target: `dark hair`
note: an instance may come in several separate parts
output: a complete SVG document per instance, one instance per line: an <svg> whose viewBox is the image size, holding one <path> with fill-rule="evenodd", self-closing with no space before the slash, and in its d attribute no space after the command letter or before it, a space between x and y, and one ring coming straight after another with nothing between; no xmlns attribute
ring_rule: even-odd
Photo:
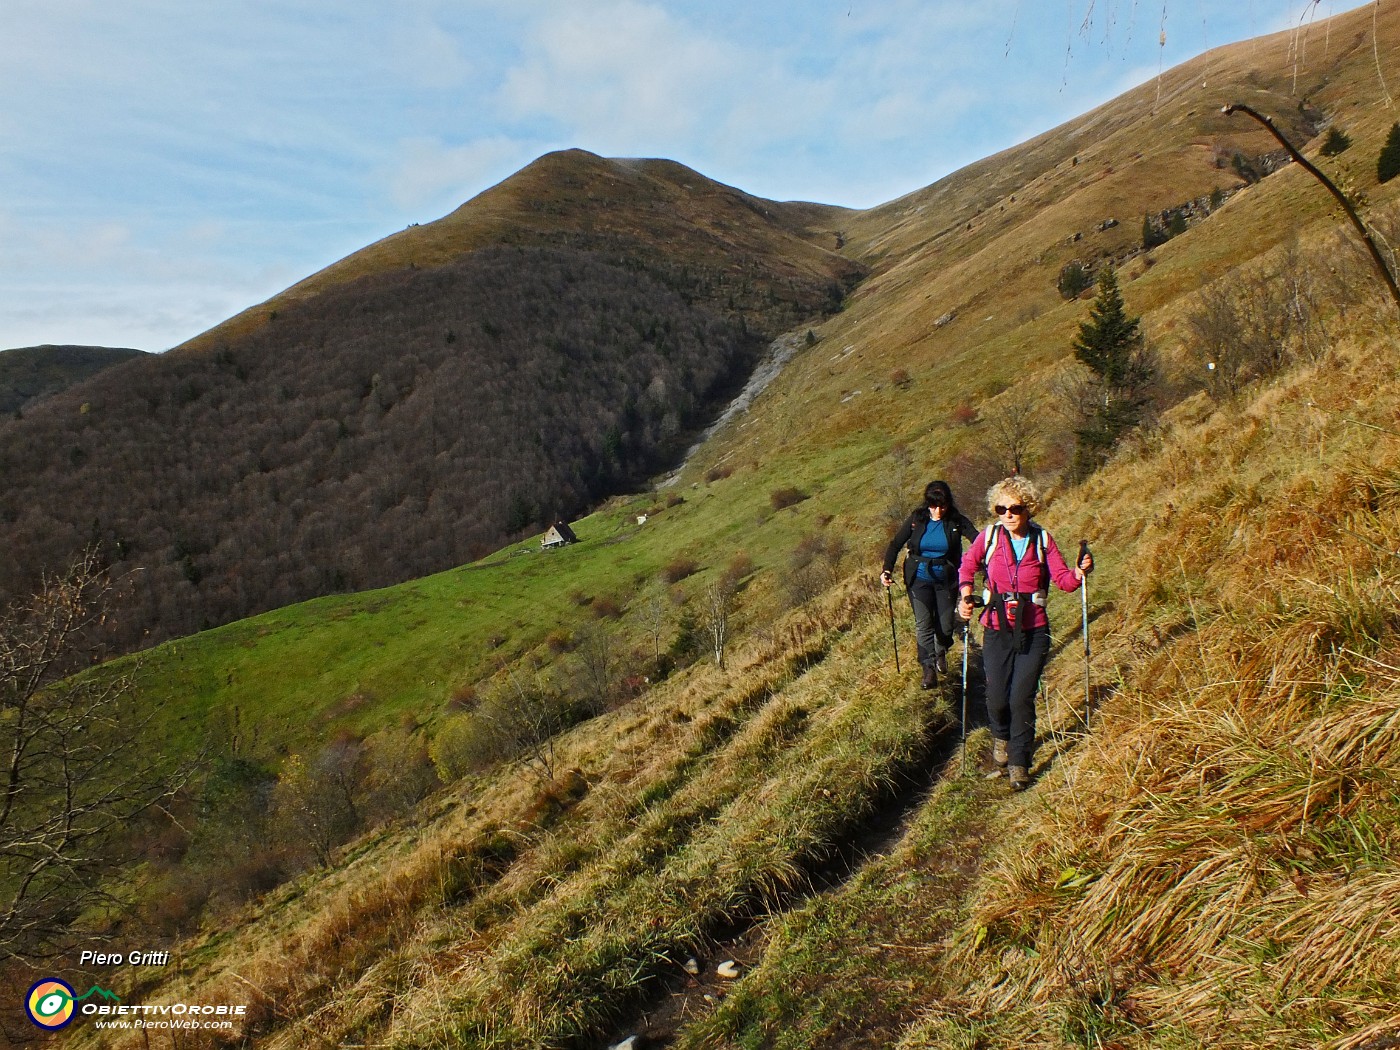
<svg viewBox="0 0 1400 1050"><path fill-rule="evenodd" d="M924 491L924 501L923 506L938 505L954 513L960 513L952 494L951 489L947 482L942 480L934 480L927 485Z"/></svg>

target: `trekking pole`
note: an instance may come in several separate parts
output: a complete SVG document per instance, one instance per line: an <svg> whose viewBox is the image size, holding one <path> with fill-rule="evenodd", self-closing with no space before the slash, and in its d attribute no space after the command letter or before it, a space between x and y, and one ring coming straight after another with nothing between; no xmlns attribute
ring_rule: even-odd
<svg viewBox="0 0 1400 1050"><path fill-rule="evenodd" d="M1090 677L1090 659L1091 651L1088 624L1088 601L1087 596L1088 582L1086 574L1081 581L1082 628L1084 643L1085 675L1085 727L1087 732L1090 728L1091 706ZM1090 556L1087 540L1081 538L1079 550L1078 566L1082 569L1085 558Z"/></svg>
<svg viewBox="0 0 1400 1050"><path fill-rule="evenodd" d="M967 753L966 748L968 708L968 673L969 659L968 652L970 635L971 617L964 624L962 659L962 707L961 730L962 772L965 776L967 769ZM984 604L979 597L973 597L973 603L974 609Z"/></svg>
<svg viewBox="0 0 1400 1050"><path fill-rule="evenodd" d="M886 588L893 647L897 673L900 673L900 667L898 645L895 623L895 617L892 594L892 587L887 584Z"/></svg>
<svg viewBox="0 0 1400 1050"><path fill-rule="evenodd" d="M968 704L967 691L968 669L968 644L970 636L970 618L964 625L962 656L962 705L961 728L962 773L965 777L967 770L967 754L966 749Z"/></svg>

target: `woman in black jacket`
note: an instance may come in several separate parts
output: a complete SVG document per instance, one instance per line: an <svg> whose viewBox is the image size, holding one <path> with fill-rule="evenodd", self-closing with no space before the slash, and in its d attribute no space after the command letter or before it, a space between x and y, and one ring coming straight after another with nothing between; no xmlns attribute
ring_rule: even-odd
<svg viewBox="0 0 1400 1050"><path fill-rule="evenodd" d="M958 574L964 540L971 542L978 534L976 526L957 508L948 483L936 479L926 486L923 505L913 511L887 547L880 579L887 589L893 583L892 573L901 547L907 550L903 568L904 583L914 612L919 663L922 669L921 686L926 689L934 687L940 674L947 674L946 653L953 643L954 615L957 603Z"/></svg>

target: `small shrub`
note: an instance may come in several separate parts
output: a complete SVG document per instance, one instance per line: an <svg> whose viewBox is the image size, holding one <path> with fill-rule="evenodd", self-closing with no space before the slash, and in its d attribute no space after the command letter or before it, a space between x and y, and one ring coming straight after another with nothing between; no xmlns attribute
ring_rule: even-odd
<svg viewBox="0 0 1400 1050"><path fill-rule="evenodd" d="M897 368L891 374L890 379L893 385L902 390L906 390L911 385L912 381L910 374L907 369L901 368Z"/></svg>
<svg viewBox="0 0 1400 1050"><path fill-rule="evenodd" d="M726 464L721 464L713 467L708 470L705 475L706 482L714 482L728 478L733 474L734 469L732 465Z"/></svg>
<svg viewBox="0 0 1400 1050"><path fill-rule="evenodd" d="M592 614L597 618L602 619L606 618L615 620L621 617L624 611L622 606L617 599L605 595L593 601L591 608Z"/></svg>
<svg viewBox="0 0 1400 1050"><path fill-rule="evenodd" d="M978 422L979 414L976 408L966 402L962 402L953 409L951 415L952 421L959 426L970 426Z"/></svg>
<svg viewBox="0 0 1400 1050"><path fill-rule="evenodd" d="M1083 265L1076 260L1068 263L1061 269L1057 282L1057 288L1061 296L1067 300L1073 300L1093 285L1093 278Z"/></svg>
<svg viewBox="0 0 1400 1050"><path fill-rule="evenodd" d="M562 629L556 629L548 634L544 640L547 648L556 655L569 651L573 648L573 636L569 631Z"/></svg>
<svg viewBox="0 0 1400 1050"><path fill-rule="evenodd" d="M747 552L738 552L731 561L724 574L725 581L732 587L753 574L755 568L753 560Z"/></svg>
<svg viewBox="0 0 1400 1050"><path fill-rule="evenodd" d="M524 822L543 828L550 827L587 795L589 788L588 780L579 769L573 768L550 780L541 787L531 805L524 815Z"/></svg>
<svg viewBox="0 0 1400 1050"><path fill-rule="evenodd" d="M676 631L666 656L670 668L684 667L692 663L701 651L700 626L694 610L688 604L681 607L677 616Z"/></svg>
<svg viewBox="0 0 1400 1050"><path fill-rule="evenodd" d="M677 493L673 493L667 497L665 505L668 509L681 505L685 503L684 497Z"/></svg>
<svg viewBox="0 0 1400 1050"><path fill-rule="evenodd" d="M1231 164L1237 175L1247 184L1254 184L1261 180L1263 176L1257 166L1240 152L1235 152L1231 159Z"/></svg>
<svg viewBox="0 0 1400 1050"><path fill-rule="evenodd" d="M169 874L154 885L139 907L137 918L147 930L168 937L176 937L192 933L198 928L199 921L209 907L214 891L213 880L190 873ZM236 879L235 873L229 872L230 882Z"/></svg>
<svg viewBox="0 0 1400 1050"><path fill-rule="evenodd" d="M984 506L984 495L992 485L1006 477L1003 467L986 456L966 449L954 456L944 468L944 475L957 498L959 504L975 519L979 516L977 510Z"/></svg>
<svg viewBox="0 0 1400 1050"><path fill-rule="evenodd" d="M478 698L478 691L473 683L463 683L454 689L449 697L447 705L450 710L467 710L475 706Z"/></svg>
<svg viewBox="0 0 1400 1050"><path fill-rule="evenodd" d="M788 486L773 490L770 494L770 502L775 512L795 505L809 498L809 493L795 486Z"/></svg>
<svg viewBox="0 0 1400 1050"><path fill-rule="evenodd" d="M1164 229L1149 215L1144 215L1141 241L1144 249L1149 251L1166 243L1170 238L1170 234Z"/></svg>
<svg viewBox="0 0 1400 1050"><path fill-rule="evenodd" d="M790 603L794 607L804 605L830 587L840 578L842 564L850 551L844 535L836 534L808 534L800 539L791 554L784 583Z"/></svg>
<svg viewBox="0 0 1400 1050"><path fill-rule="evenodd" d="M683 557L677 557L667 564L662 571L662 575L668 584L674 585L699 571L700 566L694 559Z"/></svg>

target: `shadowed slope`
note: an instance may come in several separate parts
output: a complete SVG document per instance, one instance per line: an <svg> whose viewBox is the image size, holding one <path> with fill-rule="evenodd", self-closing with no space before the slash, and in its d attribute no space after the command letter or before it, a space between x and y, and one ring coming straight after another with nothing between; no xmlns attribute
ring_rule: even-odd
<svg viewBox="0 0 1400 1050"><path fill-rule="evenodd" d="M740 274L757 259L772 271L764 277L847 283L859 269L834 255L834 232L851 212L838 207L770 202L715 182L671 160L609 160L578 149L550 153L438 220L397 232L307 278L267 302L246 311L182 345L180 351L206 349L263 325L269 313L367 275L438 266L489 245L559 246L561 239L584 249L627 242L634 250L648 248L676 264Z"/></svg>
<svg viewBox="0 0 1400 1050"><path fill-rule="evenodd" d="M26 591L41 570L61 565L86 542L104 543L118 573L141 567L116 645L125 650L324 594L391 584L472 560L529 530L570 516L675 464L691 438L743 384L768 339L838 308L863 269L794 232L838 210L766 203L664 161L611 162L573 150L545 158L441 221L381 242L181 349L91 381L0 427L0 460L10 488L0 512L0 538L15 556L0 567L0 599Z"/></svg>

